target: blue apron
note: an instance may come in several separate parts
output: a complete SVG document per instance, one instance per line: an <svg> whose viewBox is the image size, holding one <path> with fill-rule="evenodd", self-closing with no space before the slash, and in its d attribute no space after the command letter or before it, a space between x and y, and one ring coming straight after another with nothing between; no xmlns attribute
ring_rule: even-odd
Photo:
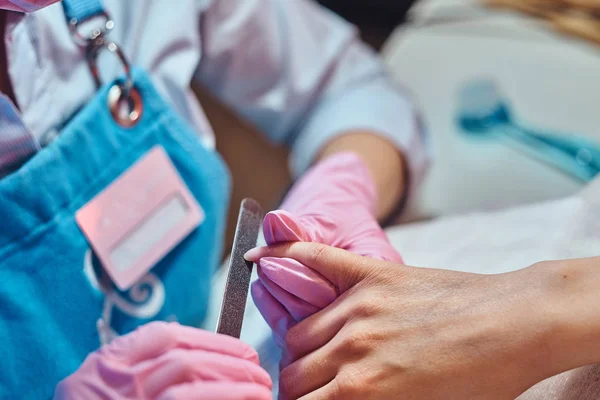
<svg viewBox="0 0 600 400"><path fill-rule="evenodd" d="M143 103L143 113L133 126L125 127L117 123L107 104L110 89L122 81L109 83L100 88L93 99L70 120L58 138L32 158L19 170L0 181L0 357L2 368L0 375L0 398L40 399L52 397L56 384L77 369L88 354L98 348L100 343L97 321L106 307L110 308L109 328L117 334L124 334L152 320L176 320L183 324L199 325L205 316L212 275L220 260L230 186L229 175L219 155L203 146L197 133L181 119L161 97L144 71L133 69L131 79ZM157 144L164 148L206 215L201 225L163 259L127 293L115 292L108 303L97 279L97 266L89 245L75 221L74 213ZM66 1L65 12L91 13L96 2Z"/></svg>

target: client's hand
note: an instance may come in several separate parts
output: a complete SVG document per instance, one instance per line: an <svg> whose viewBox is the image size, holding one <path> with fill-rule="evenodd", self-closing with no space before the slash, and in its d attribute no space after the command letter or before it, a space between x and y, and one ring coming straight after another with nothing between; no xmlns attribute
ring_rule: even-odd
<svg viewBox="0 0 600 400"><path fill-rule="evenodd" d="M318 242L347 250L356 254L384 260L401 262L401 257L391 245L376 218L377 195L371 174L359 156L351 153L341 153L329 157L319 163L304 175L292 189L279 210L269 213L265 218L263 231L268 245L286 242ZM259 280L253 284L252 293L255 302L267 322L271 327L280 346L289 327L330 304L338 296L334 286L321 275L312 273L306 267L294 260L273 259L270 263L266 262L259 269ZM283 268L295 273L295 279L283 283L272 272Z"/></svg>
<svg viewBox="0 0 600 400"><path fill-rule="evenodd" d="M269 375L259 366L257 353L249 346L234 338L172 323L155 322L139 328L133 332L117 339L88 356L80 368L56 387L55 399L160 399L271 400L271 381Z"/></svg>
<svg viewBox="0 0 600 400"><path fill-rule="evenodd" d="M292 327L286 336L280 381L280 395L286 399L442 399L446 400L485 399L511 400L538 381L562 371L593 361L598 355L600 346L590 333L589 326L598 327L598 322L590 323L591 310L586 307L585 318L573 319L566 306L572 307L579 298L558 296L563 274L551 264L541 264L516 272L499 275L482 275L402 266L366 258L326 246L306 243L296 243L274 247L254 249L246 257L255 261L262 257L294 259L331 281L341 296L326 308ZM295 279L284 269L278 271L280 280Z"/></svg>

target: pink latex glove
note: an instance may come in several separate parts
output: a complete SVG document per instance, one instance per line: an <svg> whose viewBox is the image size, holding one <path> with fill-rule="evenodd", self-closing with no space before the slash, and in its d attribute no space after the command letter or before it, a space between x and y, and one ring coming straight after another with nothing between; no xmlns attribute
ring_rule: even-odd
<svg viewBox="0 0 600 400"><path fill-rule="evenodd" d="M173 323L155 322L144 326L129 334L116 339L110 344L89 355L77 371L58 384L54 399L162 399L251 400L271 400L271 383L269 375L260 367L257 353L250 347L237 339Z"/></svg>
<svg viewBox="0 0 600 400"><path fill-rule="evenodd" d="M352 153L340 153L324 160L311 169L296 183L279 210L268 213L264 220L263 231L268 245L293 241L317 242L344 249L363 256L389 261L402 262L402 258L391 245L376 219L377 192L370 172L359 156ZM258 270L259 280L252 284L252 296L258 308L274 333L276 341L281 347L288 329L295 324L332 303L339 296L336 287L323 276L292 259L262 258Z"/></svg>

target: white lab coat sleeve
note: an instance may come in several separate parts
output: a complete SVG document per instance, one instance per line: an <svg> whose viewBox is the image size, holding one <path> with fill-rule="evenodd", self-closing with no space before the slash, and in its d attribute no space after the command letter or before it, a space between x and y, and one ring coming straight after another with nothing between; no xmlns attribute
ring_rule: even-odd
<svg viewBox="0 0 600 400"><path fill-rule="evenodd" d="M217 96L264 131L272 141L288 143L292 147L291 170L295 176L301 174L312 162L322 147L338 135L357 129L370 130L386 138L404 152L407 161L413 185L419 182L428 162L426 138L415 107L403 90L389 78L381 61L375 53L360 41L357 30L338 16L309 0L215 0L202 12L200 22L202 53L197 78Z"/></svg>

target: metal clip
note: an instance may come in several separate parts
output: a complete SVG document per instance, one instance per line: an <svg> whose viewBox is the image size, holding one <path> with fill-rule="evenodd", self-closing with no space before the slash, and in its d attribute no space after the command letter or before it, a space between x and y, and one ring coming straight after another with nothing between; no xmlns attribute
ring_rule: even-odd
<svg viewBox="0 0 600 400"><path fill-rule="evenodd" d="M108 105L114 120L120 125L124 127L132 127L138 122L142 114L143 108L143 102L138 90L134 87L130 65L125 55L119 46L114 42L106 39L106 35L114 26L114 22L107 12L103 11L90 18L84 20L80 20L73 18L69 20L69 28L74 39L77 44L86 50L88 64L97 88L101 88L102 84L97 65L97 59L100 52L105 49L116 55L124 69L125 75L125 81L117 83L109 90L108 97ZM93 29L89 35L83 35L80 31L80 25L85 22L96 17L102 17L104 20L104 27Z"/></svg>
<svg viewBox="0 0 600 400"><path fill-rule="evenodd" d="M132 78L130 65L121 48L115 43L100 36L93 41L89 43L88 54L88 64L94 80L98 89L102 84L97 65L97 61L98 55L101 50L106 49L117 56L125 72L125 81L115 83L108 92L108 106L115 121L120 125L124 127L133 127L139 120L143 111L143 104L141 96L139 92L135 87Z"/></svg>
<svg viewBox="0 0 600 400"><path fill-rule="evenodd" d="M73 18L69 20L69 28L71 33L74 38L76 43L85 48L91 42L95 41L96 39L104 37L108 32L114 28L114 22L109 15L109 14L104 11L96 15L104 19L104 26L100 28L96 28L92 30L88 37L81 33L79 29L81 24L89 20L90 18L84 20L80 20Z"/></svg>

